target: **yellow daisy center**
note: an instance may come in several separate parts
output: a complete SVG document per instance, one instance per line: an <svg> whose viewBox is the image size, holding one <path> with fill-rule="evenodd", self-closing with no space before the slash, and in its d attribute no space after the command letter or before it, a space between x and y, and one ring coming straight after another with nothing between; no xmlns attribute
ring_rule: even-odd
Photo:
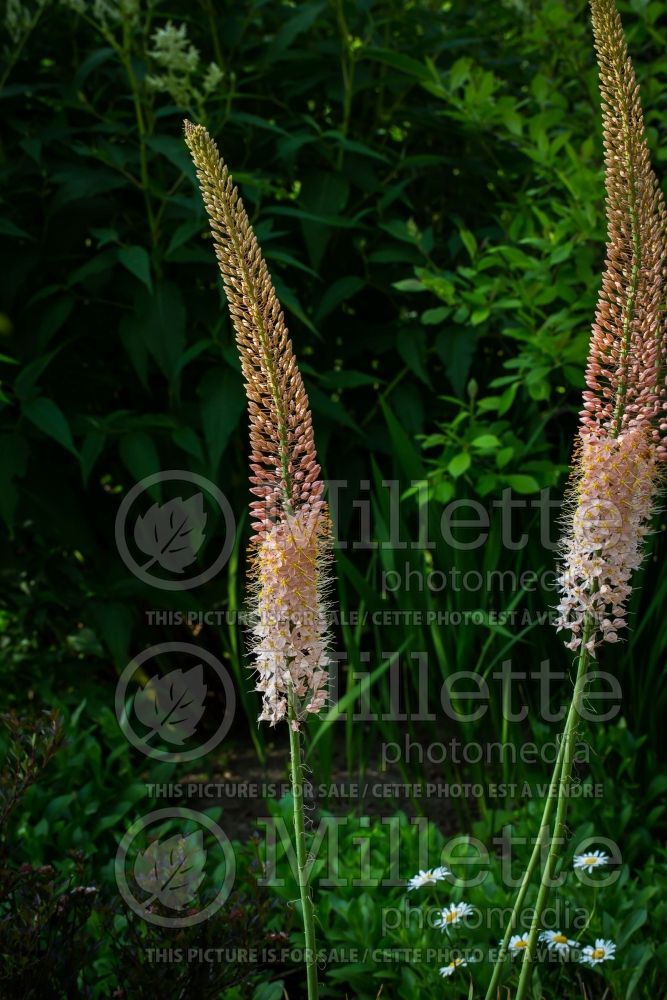
<svg viewBox="0 0 667 1000"><path fill-rule="evenodd" d="M562 944L567 943L567 939L565 935L561 934L555 934L552 939L553 943Z"/></svg>
<svg viewBox="0 0 667 1000"><path fill-rule="evenodd" d="M605 952L604 948L597 948L592 951L592 958L596 959L604 958Z"/></svg>
<svg viewBox="0 0 667 1000"><path fill-rule="evenodd" d="M594 856L588 856L583 859L583 863L587 865L591 866L598 865L599 861L598 857Z"/></svg>
<svg viewBox="0 0 667 1000"><path fill-rule="evenodd" d="M522 940L516 941L514 947L517 949L523 949L527 947L528 943L528 941L524 939L520 939Z"/></svg>
<svg viewBox="0 0 667 1000"><path fill-rule="evenodd" d="M458 918L458 911L450 911L446 913L445 918L445 923L451 923L455 922Z"/></svg>

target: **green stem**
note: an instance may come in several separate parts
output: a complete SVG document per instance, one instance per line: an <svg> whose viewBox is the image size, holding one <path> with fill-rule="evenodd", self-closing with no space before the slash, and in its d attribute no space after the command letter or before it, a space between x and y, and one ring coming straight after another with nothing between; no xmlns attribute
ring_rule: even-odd
<svg viewBox="0 0 667 1000"><path fill-rule="evenodd" d="M515 1000L522 1000L526 996L527 988L542 918L551 891L554 872L564 838L569 794L569 788L574 750L577 720L580 715L584 695L588 664L590 655L586 647L594 627L593 617L587 615L584 624L574 691L572 700L566 721L562 744L562 762L558 785L558 795L553 837L551 839L547 860L542 872L541 881L528 938L528 944L524 954L520 977Z"/></svg>
<svg viewBox="0 0 667 1000"><path fill-rule="evenodd" d="M290 742L291 776L294 814L294 824L299 887L303 918L305 941L305 954L308 1000L318 1000L318 984L315 933L314 909L309 887L309 875L307 867L303 788L303 767L300 734L292 725L297 719L293 692L290 687L288 695L288 722Z"/></svg>
<svg viewBox="0 0 667 1000"><path fill-rule="evenodd" d="M354 85L354 59L350 44L350 36L345 17L344 4L339 0L336 5L339 28L341 36L341 71L343 87L343 96L342 100L343 112L341 127L341 135L347 139L350 123ZM342 169L345 151L342 144L338 150L336 166L338 171Z"/></svg>
<svg viewBox="0 0 667 1000"><path fill-rule="evenodd" d="M564 753L564 741L562 739L552 776L543 812L540 829L529 861L521 882L510 919L508 923L494 968L492 978L484 1000L495 1000L496 992L507 953L510 938L517 925L524 901L534 873L540 859L543 847L548 839L551 816L556 799L558 786Z"/></svg>
<svg viewBox="0 0 667 1000"><path fill-rule="evenodd" d="M256 290L257 283L250 270L246 254L239 238L238 227L233 213L226 198L221 198L221 205L226 231L233 248L243 280L243 295L260 341L263 358L264 369L274 407L280 447L280 458L284 489L284 500L287 513L292 514L292 476L289 469L290 450L288 432L288 421L285 400L276 379L274 352ZM215 176L215 162L208 168ZM255 239L254 232L250 229L251 237Z"/></svg>
<svg viewBox="0 0 667 1000"><path fill-rule="evenodd" d="M128 32L124 25L125 46L122 52L122 59L124 68L129 81L132 93L132 101L138 130L139 140L138 146L141 183L152 245L157 245L157 232L156 221L150 193L150 183L146 145L146 140L149 133L147 128L142 105L142 98L138 80L134 71L131 53L129 49Z"/></svg>
<svg viewBox="0 0 667 1000"><path fill-rule="evenodd" d="M630 221L633 251L630 283L624 308L619 359L619 369L621 373L615 403L613 418L614 424L612 436L616 438L620 434L627 393L629 357L632 338L632 331L639 288L639 281L642 265L642 247L638 213L638 201L635 166L635 161L630 146L633 136L633 131L627 107L621 98L619 109L623 124L624 150L624 163L628 186L628 216ZM624 84L616 69L615 78L618 95L624 95Z"/></svg>

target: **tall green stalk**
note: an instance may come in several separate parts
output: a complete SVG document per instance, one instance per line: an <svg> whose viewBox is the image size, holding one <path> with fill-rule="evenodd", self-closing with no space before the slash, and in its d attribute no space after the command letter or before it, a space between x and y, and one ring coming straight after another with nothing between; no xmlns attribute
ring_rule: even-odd
<svg viewBox="0 0 667 1000"><path fill-rule="evenodd" d="M534 873L540 859L544 846L548 839L550 828L551 817L558 792L558 785L563 759L564 741L561 742L543 812L539 833L519 888L510 919L506 928L497 959L495 964L491 981L484 1000L493 1000L497 989L505 960L507 956L509 940L518 923L524 901Z"/></svg>
<svg viewBox="0 0 667 1000"><path fill-rule="evenodd" d="M294 703L294 696L290 690L288 702L288 722L290 738L290 758L295 840L299 887L303 918L305 941L305 959L307 982L308 1000L318 1000L318 986L314 908L310 892L305 833L303 763L300 733L291 723L297 719Z"/></svg>
<svg viewBox="0 0 667 1000"><path fill-rule="evenodd" d="M586 647L594 626L594 619L588 615L584 624L584 632L580 649L574 692L568 713L561 745L562 758L557 783L557 804L553 835L550 842L549 851L542 873L539 889L528 938L528 944L524 954L519 982L515 1000L521 1000L525 997L543 915L550 893L556 865L565 837L565 827L569 796L569 789L574 751L577 723L582 707L590 655ZM557 761L550 788L551 794L554 784L555 776L559 766Z"/></svg>
<svg viewBox="0 0 667 1000"><path fill-rule="evenodd" d="M288 723L297 871L305 938L305 961L308 1000L317 1000L318 990L314 909L310 892L304 810L304 770L299 723L325 706L327 696L328 636L324 602L329 584L328 570L331 542L331 524L325 503L308 400L276 292L243 203L216 145L204 127L185 122L185 139L193 158L207 213L241 360L250 417L251 523L253 531L251 555L252 612L255 619L250 632L258 690L263 694L260 721Z"/></svg>
<svg viewBox="0 0 667 1000"><path fill-rule="evenodd" d="M586 676L590 657L585 645L589 638L594 622L589 617L584 624L584 635L579 656L575 686L543 811L539 833L520 885L511 916L506 929L485 1000L494 1000L507 954L509 940L518 923L524 901L545 845L549 845L548 856L541 875L540 886L523 961L519 985L515 1000L523 1000L527 986L529 973L535 952L542 915L546 907L551 887L551 882L563 839L576 731L576 721L581 711ZM555 804L556 814L553 836L551 836L551 820Z"/></svg>

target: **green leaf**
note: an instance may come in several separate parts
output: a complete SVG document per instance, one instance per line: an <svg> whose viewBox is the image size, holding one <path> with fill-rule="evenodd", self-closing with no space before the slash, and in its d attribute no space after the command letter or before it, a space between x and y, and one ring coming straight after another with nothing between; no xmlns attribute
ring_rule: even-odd
<svg viewBox="0 0 667 1000"><path fill-rule="evenodd" d="M177 226L172 235L165 257L168 258L180 247L195 235L201 235L205 231L205 227L200 219L191 219Z"/></svg>
<svg viewBox="0 0 667 1000"><path fill-rule="evenodd" d="M380 402L389 432L392 446L392 452L398 468L409 480L421 480L425 478L423 465L421 457L412 440L394 414L384 398L380 396Z"/></svg>
<svg viewBox="0 0 667 1000"><path fill-rule="evenodd" d="M540 491L540 486L536 479L532 476L520 474L503 476L503 482L510 486L516 493L527 494Z"/></svg>
<svg viewBox="0 0 667 1000"><path fill-rule="evenodd" d="M503 415L510 409L513 404L519 388L519 383L515 382L506 389L498 399L498 405L497 409L499 415Z"/></svg>
<svg viewBox="0 0 667 1000"><path fill-rule="evenodd" d="M78 453L73 441L68 420L58 405L52 400L45 397L38 397L31 400L25 401L22 406L23 415L44 433L55 440L78 458Z"/></svg>
<svg viewBox="0 0 667 1000"><path fill-rule="evenodd" d="M32 361L23 368L16 377L14 384L14 391L20 399L25 399L33 394L38 378L65 346L61 344L52 351Z"/></svg>
<svg viewBox="0 0 667 1000"><path fill-rule="evenodd" d="M295 316L309 329L319 338L320 336L319 331L306 314L297 297L291 288L283 282L279 275L272 274L273 282L279 300L284 307L286 313L291 313Z"/></svg>
<svg viewBox="0 0 667 1000"><path fill-rule="evenodd" d="M411 278L405 279L392 283L392 286L399 291L408 292L422 292L427 291L427 287L422 282L422 281L416 278Z"/></svg>
<svg viewBox="0 0 667 1000"><path fill-rule="evenodd" d="M80 64L72 81L72 88L75 93L81 90L88 76L97 68L115 57L114 50L110 47L105 47L92 51Z"/></svg>
<svg viewBox="0 0 667 1000"><path fill-rule="evenodd" d="M128 346L133 340L145 347L155 360L159 368L172 384L176 384L185 345L185 308L180 287L168 282L162 282L156 285L154 294L150 295L147 288L140 287L135 297L135 307L131 314L123 318L120 325L120 333L137 366L141 361L141 352Z"/></svg>
<svg viewBox="0 0 667 1000"><path fill-rule="evenodd" d="M363 373L352 370L341 370L328 373L321 380L333 388L338 389L354 388L366 385L372 385L381 381L376 375L367 375Z"/></svg>
<svg viewBox="0 0 667 1000"><path fill-rule="evenodd" d="M316 270L320 267L321 261L329 241L333 233L332 221L323 221L333 219L345 222L341 214L344 210L349 196L349 181L342 173L331 171L318 171L304 175L300 197L300 205L305 209L301 223L312 267Z"/></svg>
<svg viewBox="0 0 667 1000"><path fill-rule="evenodd" d="M497 452L495 459L497 468L502 469L512 458L514 454L514 449L511 445L503 448Z"/></svg>
<svg viewBox="0 0 667 1000"><path fill-rule="evenodd" d="M135 615L133 611L127 604L111 601L95 601L91 605L89 610L101 638L110 651L114 664L118 667L124 666L127 662L129 657L129 646Z"/></svg>
<svg viewBox="0 0 667 1000"><path fill-rule="evenodd" d="M194 429L189 427L182 427L173 431L172 438L176 445L199 462L204 464L204 454L201 441L198 435Z"/></svg>
<svg viewBox="0 0 667 1000"><path fill-rule="evenodd" d="M435 347L438 355L444 363L447 375L456 394L461 398L464 394L467 381L477 343L477 333L467 328L448 328L440 331L436 338Z"/></svg>
<svg viewBox="0 0 667 1000"><path fill-rule="evenodd" d="M501 443L499 439L495 435L489 434L482 434L471 441L472 446L484 450L491 450L499 447Z"/></svg>
<svg viewBox="0 0 667 1000"><path fill-rule="evenodd" d="M106 439L104 434L98 430L91 430L85 437L81 449L80 456L80 463L84 485L88 480L91 472L104 447Z"/></svg>
<svg viewBox="0 0 667 1000"><path fill-rule="evenodd" d="M180 139L172 136L162 135L154 135L146 138L145 143L148 148L164 157L177 168L178 172L195 179L195 170L190 156L184 142Z"/></svg>
<svg viewBox="0 0 667 1000"><path fill-rule="evenodd" d="M267 214L291 217L304 221L310 221L315 222L327 227L336 228L347 228L351 229L356 228L357 223L354 219L350 219L335 215L327 214L322 214L306 211L302 209L283 206L278 206L267 210Z"/></svg>
<svg viewBox="0 0 667 1000"><path fill-rule="evenodd" d="M118 258L118 251L116 247L112 247L102 251L90 259L70 273L67 278L67 284L70 286L83 282L89 278L107 271L110 273Z"/></svg>
<svg viewBox="0 0 667 1000"><path fill-rule="evenodd" d="M444 306L425 310L421 317L421 322L425 325L436 325L441 323L450 314L451 310L449 307Z"/></svg>
<svg viewBox="0 0 667 1000"><path fill-rule="evenodd" d="M308 385L308 394L312 407L314 413L318 413L323 415L335 425L346 426L360 434L360 429L344 407L336 400L313 384Z"/></svg>
<svg viewBox="0 0 667 1000"><path fill-rule="evenodd" d="M361 142L353 140L346 136L338 130L328 130L322 133L322 138L333 138L344 150L364 156L386 163L388 158Z"/></svg>
<svg viewBox="0 0 667 1000"><path fill-rule="evenodd" d="M419 242L419 234L413 226L409 225L407 221L403 219L395 219L384 223L380 223L380 228L397 239L416 246Z"/></svg>
<svg viewBox="0 0 667 1000"><path fill-rule="evenodd" d="M77 201L83 201L98 195L111 192L127 185L126 179L116 172L96 164L90 167L77 164L68 166L52 175L52 181L61 186L52 203L52 208L61 208L66 204Z"/></svg>
<svg viewBox="0 0 667 1000"><path fill-rule="evenodd" d="M119 453L122 460L128 470L137 482L161 470L161 465L158 453L152 438L144 431L137 431L124 435L119 441ZM156 483L147 491L157 500L161 499L160 483Z"/></svg>
<svg viewBox="0 0 667 1000"><path fill-rule="evenodd" d="M5 235L20 238L26 238L33 239L35 238L22 228L18 226L10 220L6 218L0 218L0 235Z"/></svg>
<svg viewBox="0 0 667 1000"><path fill-rule="evenodd" d="M424 331L418 330L400 330L396 342L398 351L405 363L418 377L421 381L430 386L431 384L426 365L426 354L427 350L426 339Z"/></svg>
<svg viewBox="0 0 667 1000"><path fill-rule="evenodd" d="M260 983L255 989L253 993L252 1000L282 1000L285 994L284 984L284 980L274 980L272 981Z"/></svg>
<svg viewBox="0 0 667 1000"><path fill-rule="evenodd" d="M215 479L220 461L230 437L235 431L245 407L245 400L241 380L237 374L230 369L218 367L207 372L197 390L201 400L201 417L209 460L211 477Z"/></svg>
<svg viewBox="0 0 667 1000"><path fill-rule="evenodd" d="M0 513L10 532L12 533L18 501L18 491L13 480L20 478L25 474L28 462L29 450L25 439L17 434L10 433L0 436Z"/></svg>
<svg viewBox="0 0 667 1000"><path fill-rule="evenodd" d="M263 59L268 66L272 66L275 60L280 59L296 38L310 27L327 5L323 2L301 3L296 9L296 13L290 17L286 17L279 19L280 28L270 43L264 47ZM269 998L262 998L262 1000L269 1000Z"/></svg>
<svg viewBox="0 0 667 1000"><path fill-rule="evenodd" d="M464 474L467 471L471 464L471 458L470 454L466 452L462 452L452 458L448 465L448 472L453 478L457 478Z"/></svg>
<svg viewBox="0 0 667 1000"><path fill-rule="evenodd" d="M473 234L467 229L462 226L459 230L459 234L461 239L471 258L474 259L477 252L477 242Z"/></svg>
<svg viewBox="0 0 667 1000"><path fill-rule="evenodd" d="M121 264L144 284L152 294L152 286L150 258L146 250L142 246L134 245L127 247L123 247L118 250L118 259Z"/></svg>
<svg viewBox="0 0 667 1000"><path fill-rule="evenodd" d="M623 949L629 940L636 931L646 923L648 916L646 909L637 909L628 917L622 926L618 934L617 943L619 949Z"/></svg>
<svg viewBox="0 0 667 1000"><path fill-rule="evenodd" d="M365 282L361 278L354 276L345 276L334 281L323 294L316 311L316 322L319 323L342 303L350 299L365 286Z"/></svg>
<svg viewBox="0 0 667 1000"><path fill-rule="evenodd" d="M66 295L53 302L45 312L37 330L37 340L40 350L45 349L51 339L62 327L72 313L76 300L74 296ZM55 352L50 355L54 356Z"/></svg>
<svg viewBox="0 0 667 1000"><path fill-rule="evenodd" d="M396 69L410 77L417 80L431 79L434 75L427 65L416 60L393 49L368 47L362 50L362 57L377 61Z"/></svg>

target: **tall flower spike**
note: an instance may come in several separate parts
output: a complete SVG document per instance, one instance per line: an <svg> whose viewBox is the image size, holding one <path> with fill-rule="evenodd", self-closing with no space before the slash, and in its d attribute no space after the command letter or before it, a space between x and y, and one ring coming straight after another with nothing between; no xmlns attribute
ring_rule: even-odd
<svg viewBox="0 0 667 1000"><path fill-rule="evenodd" d="M240 196L212 138L204 127L185 122L185 139L192 155L209 220L239 350L248 401L250 427L253 552L252 568L255 603L252 635L259 689L263 695L262 719L274 724L286 715L289 694L294 698L299 718L304 711L319 712L327 698L327 636L325 611L330 555L330 525L315 448L310 409L281 308L266 265Z"/></svg>
<svg viewBox="0 0 667 1000"><path fill-rule="evenodd" d="M642 563L643 543L654 508L659 460L665 457L664 434L667 429L665 381L665 312L667 292L667 220L664 198L650 164L637 82L628 54L620 19L613 0L591 0L593 28L599 65L604 137L608 230L606 266L591 338L578 446L562 548L565 565L560 579L561 600L557 627L572 632L567 646L576 651L585 636L589 654L603 641L615 642L626 623L626 606L631 590L631 574Z"/></svg>
<svg viewBox="0 0 667 1000"><path fill-rule="evenodd" d="M617 437L634 426L650 427L654 439L659 442L661 415L665 408L663 351L667 286L666 234L667 222L664 197L650 163L638 86L614 0L591 0L593 30L598 59L602 105L608 233L606 263L591 340L582 415L582 434Z"/></svg>

